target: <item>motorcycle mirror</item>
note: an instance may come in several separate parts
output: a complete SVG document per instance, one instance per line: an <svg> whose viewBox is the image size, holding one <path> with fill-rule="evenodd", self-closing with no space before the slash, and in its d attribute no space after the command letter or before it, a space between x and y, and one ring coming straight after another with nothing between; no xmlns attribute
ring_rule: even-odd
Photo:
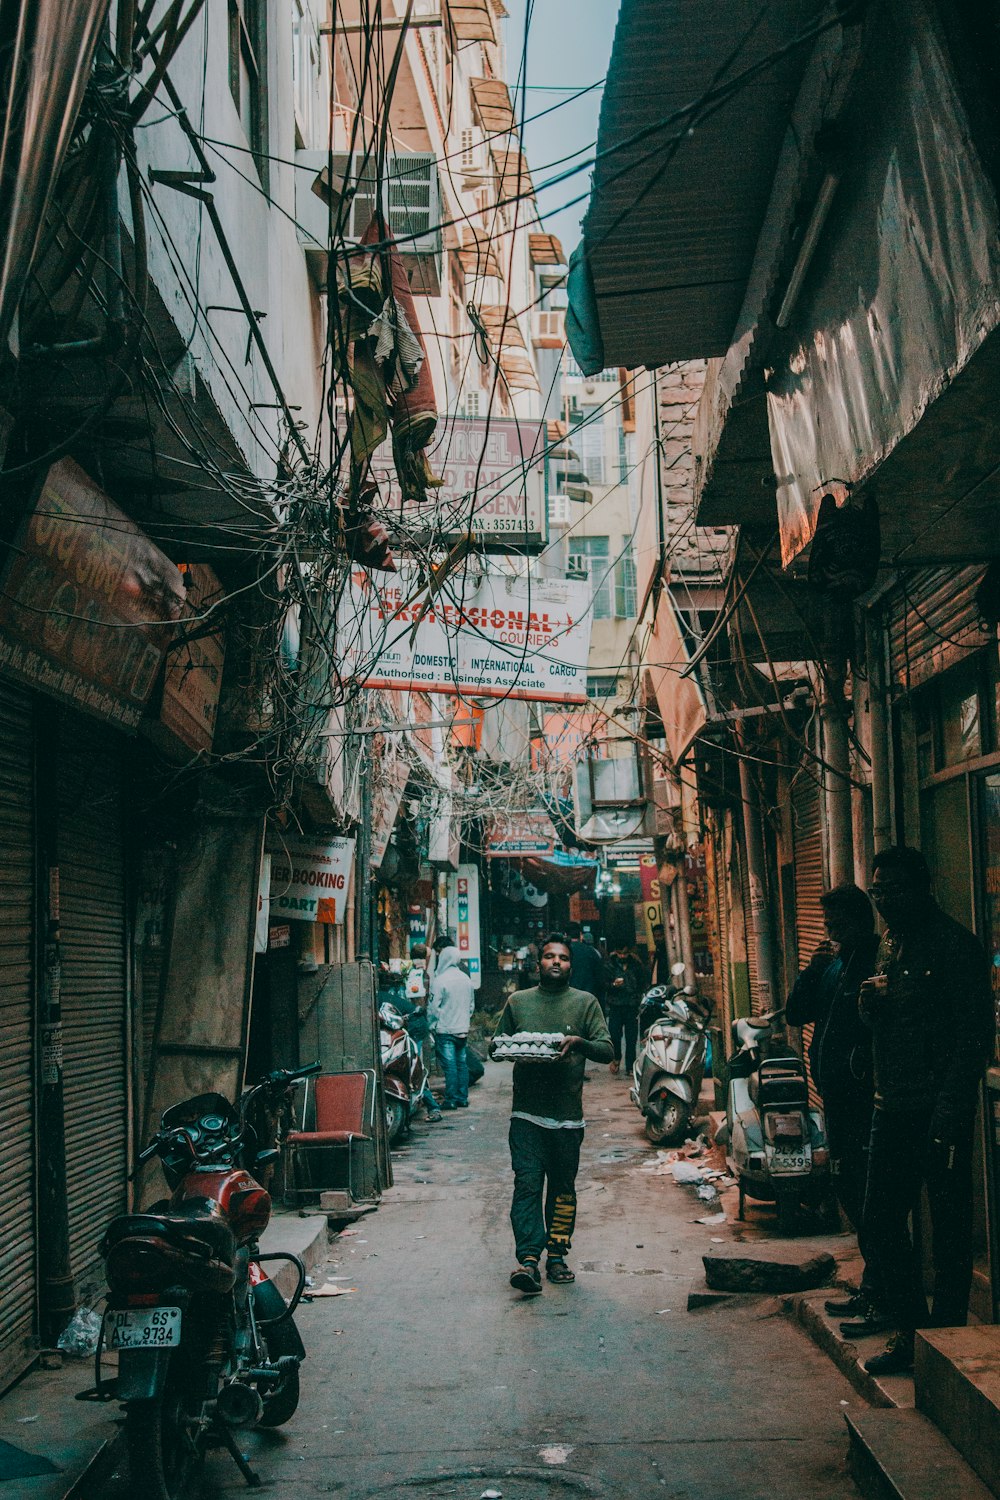
<svg viewBox="0 0 1000 1500"><path fill-rule="evenodd" d="M685 964L679 960L671 966L671 973L675 976L679 976L685 973Z"/></svg>

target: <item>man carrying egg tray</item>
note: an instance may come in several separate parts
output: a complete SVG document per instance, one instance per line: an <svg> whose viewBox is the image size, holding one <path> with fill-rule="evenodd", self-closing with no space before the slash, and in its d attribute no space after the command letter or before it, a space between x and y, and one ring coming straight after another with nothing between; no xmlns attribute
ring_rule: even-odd
<svg viewBox="0 0 1000 1500"><path fill-rule="evenodd" d="M509 1137L514 1184L510 1216L518 1263L509 1284L530 1297L543 1291L539 1266L543 1249L546 1254L546 1276L551 1283L564 1284L576 1280L566 1262L576 1218L576 1178L584 1129L582 1098L585 1062L610 1063L614 1053L607 1025L596 996L569 986L571 956L568 938L554 933L543 942L539 955L539 984L511 995L499 1019L491 1050L500 1038L526 1033L563 1033L558 1057L555 1061L515 1061L513 1069L513 1095Z"/></svg>

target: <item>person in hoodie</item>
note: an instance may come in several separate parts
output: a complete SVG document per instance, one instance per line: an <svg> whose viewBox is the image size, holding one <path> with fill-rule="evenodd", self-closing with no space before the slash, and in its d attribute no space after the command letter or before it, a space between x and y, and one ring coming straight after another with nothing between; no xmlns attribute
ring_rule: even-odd
<svg viewBox="0 0 1000 1500"><path fill-rule="evenodd" d="M469 1074L468 1070L467 1041L474 1006L475 990L471 979L460 967L460 953L457 947L447 945L439 953L431 986L427 1010L430 1026L435 1035L436 1050L445 1081L445 1093L441 1109L450 1110L468 1107Z"/></svg>
<svg viewBox="0 0 1000 1500"><path fill-rule="evenodd" d="M530 1297L542 1292L539 1260L545 1250L547 1280L558 1284L574 1282L575 1276L566 1263L576 1219L576 1179L584 1130L582 1095L586 1060L609 1063L614 1051L601 1007L595 996L569 984L572 960L569 940L561 934L552 934L541 944L538 985L513 993L499 1018L491 1051L497 1038L523 1032L563 1033L560 1059L544 1063L516 1061L513 1068L513 1098L509 1137L514 1186L510 1215L518 1264L510 1279L511 1286Z"/></svg>

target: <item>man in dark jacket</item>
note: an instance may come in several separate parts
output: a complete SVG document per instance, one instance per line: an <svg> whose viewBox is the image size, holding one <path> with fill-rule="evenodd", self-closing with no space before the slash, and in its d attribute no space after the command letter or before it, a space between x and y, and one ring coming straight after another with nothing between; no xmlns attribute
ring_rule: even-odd
<svg viewBox="0 0 1000 1500"><path fill-rule="evenodd" d="M787 1002L786 1021L797 1027L815 1023L808 1055L812 1077L822 1097L838 1198L853 1228L860 1228L867 1173L867 1156L873 1108L871 1034L858 1013L858 995L862 981L874 972L878 945L871 902L861 889L849 883L828 891L820 898L830 942L820 945L797 980Z"/></svg>
<svg viewBox="0 0 1000 1500"><path fill-rule="evenodd" d="M595 996L599 1003L603 1002L603 978L604 960L594 945L583 938L582 926L578 923L570 923L567 929L570 945L571 962L570 983L575 988Z"/></svg>
<svg viewBox="0 0 1000 1500"><path fill-rule="evenodd" d="M814 1025L809 1050L810 1073L822 1098L836 1195L852 1227L860 1234L867 1176L868 1152L873 1112L872 1035L859 1014L858 999L861 982L874 972L879 941L875 932L874 913L868 896L853 883L833 888L820 898L829 940L819 946L795 983L786 1006L786 1020L793 1026ZM830 1314L859 1320L841 1325L848 1337L877 1332L888 1326L868 1271L857 1293L825 1303Z"/></svg>
<svg viewBox="0 0 1000 1500"><path fill-rule="evenodd" d="M931 897L929 867L919 851L900 846L882 851L874 860L871 896L887 927L879 949L875 975L862 983L859 1008L873 1035L875 1102L862 1230L864 1253L897 1331L885 1351L865 1363L873 1374L897 1373L912 1367L914 1331L929 1322L919 1267L907 1221L926 1185L933 1229L934 1284L931 1324L941 1327L965 1324L972 1276L972 1157L975 1114L981 1077L994 1045L995 1021L988 963L983 948L973 934L945 914Z"/></svg>
<svg viewBox="0 0 1000 1500"><path fill-rule="evenodd" d="M624 1040L624 1057L626 1070L630 1074L635 1060L638 1026L638 1012L644 993L649 986L647 968L627 944L623 943L614 950L606 962L603 979L608 1011L608 1024L615 1056L609 1070L616 1074L621 1066Z"/></svg>

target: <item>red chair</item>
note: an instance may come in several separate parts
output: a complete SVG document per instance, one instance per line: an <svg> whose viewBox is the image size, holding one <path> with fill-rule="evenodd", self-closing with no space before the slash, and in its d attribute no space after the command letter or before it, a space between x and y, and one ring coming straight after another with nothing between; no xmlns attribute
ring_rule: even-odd
<svg viewBox="0 0 1000 1500"><path fill-rule="evenodd" d="M375 1073L367 1071L320 1075L314 1082L315 1129L291 1131L287 1137L293 1199L316 1189L311 1182L304 1186L300 1182L300 1154L304 1151L342 1149L347 1152L347 1192L353 1201L353 1160L355 1144L372 1143L374 1139ZM308 1110L308 1098L303 1113Z"/></svg>

